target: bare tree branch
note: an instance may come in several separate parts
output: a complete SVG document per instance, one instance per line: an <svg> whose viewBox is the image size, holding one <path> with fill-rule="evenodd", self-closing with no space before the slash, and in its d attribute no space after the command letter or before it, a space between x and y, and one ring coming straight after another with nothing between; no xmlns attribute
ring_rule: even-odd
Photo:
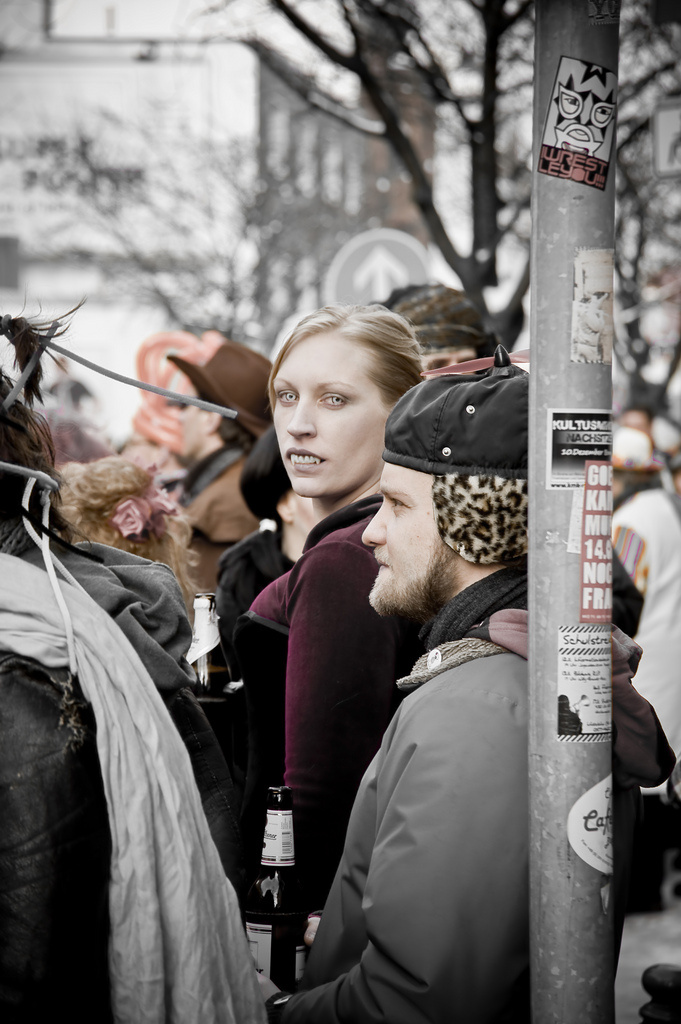
<svg viewBox="0 0 681 1024"><path fill-rule="evenodd" d="M285 0L270 0L271 4L282 13L299 32L334 64L343 67L347 70L357 72L356 61L356 55L348 55L344 54L325 39L321 34L317 32L311 24L299 15L297 11Z"/></svg>
<svg viewBox="0 0 681 1024"><path fill-rule="evenodd" d="M357 110L348 108L319 89L313 79L302 73L281 54L258 39L246 38L244 42L278 77L312 107L335 118L349 127L374 137L385 137L385 125L380 121L370 119Z"/></svg>
<svg viewBox="0 0 681 1024"><path fill-rule="evenodd" d="M471 129L471 123L465 113L462 102L462 98L455 93L441 64L437 59L421 31L417 18L407 19L401 11L389 12L382 6L369 5L376 16L394 32L402 51L413 63L415 72L419 74L427 84L436 100L453 105L467 128ZM421 60L413 43L414 39L426 56L427 62Z"/></svg>

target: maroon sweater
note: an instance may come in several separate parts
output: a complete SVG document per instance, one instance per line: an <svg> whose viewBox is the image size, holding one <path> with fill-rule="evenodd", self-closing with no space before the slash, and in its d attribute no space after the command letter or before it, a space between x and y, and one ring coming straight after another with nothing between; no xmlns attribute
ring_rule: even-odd
<svg viewBox="0 0 681 1024"><path fill-rule="evenodd" d="M367 600L378 570L372 551L361 544L362 533L382 502L380 496L371 496L335 512L311 530L302 556L290 571L267 587L253 602L252 612L290 627L285 689L285 783L293 788L296 859L311 909L323 906L341 856L348 818L361 778L379 746L399 699L394 680L408 672L423 649L417 637L418 627L399 618L378 616Z"/></svg>

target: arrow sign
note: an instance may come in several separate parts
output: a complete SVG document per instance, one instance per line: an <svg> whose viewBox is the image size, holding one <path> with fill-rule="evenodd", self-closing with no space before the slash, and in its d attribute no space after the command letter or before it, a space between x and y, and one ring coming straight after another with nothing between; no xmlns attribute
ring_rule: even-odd
<svg viewBox="0 0 681 1024"><path fill-rule="evenodd" d="M382 245L379 244L370 250L369 254L359 266L353 276L353 286L360 290L368 288L371 293L378 296L382 295L387 297L394 287L403 287L409 283L409 275L403 263Z"/></svg>
<svg viewBox="0 0 681 1024"><path fill-rule="evenodd" d="M374 302L385 302L393 289L411 284L425 284L430 278L428 253L423 245L405 232L389 229L377 229L361 233L341 248L332 262L325 279L324 298L325 303L344 302L358 303L363 305Z"/></svg>

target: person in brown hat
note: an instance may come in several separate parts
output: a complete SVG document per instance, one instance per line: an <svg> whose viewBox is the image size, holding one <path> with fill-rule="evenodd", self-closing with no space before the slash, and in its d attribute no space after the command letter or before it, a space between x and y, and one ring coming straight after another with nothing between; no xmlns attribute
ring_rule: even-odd
<svg viewBox="0 0 681 1024"><path fill-rule="evenodd" d="M414 325L418 339L423 349L423 365L426 370L442 367L478 357L492 354L498 339L485 328L480 312L464 292L438 283L430 285L414 285L394 290L385 303L387 307L404 316Z"/></svg>
<svg viewBox="0 0 681 1024"><path fill-rule="evenodd" d="M245 458L255 441L270 425L267 391L267 382L271 364L267 358L243 345L227 339L204 366L195 365L177 356L167 356L189 378L197 395L201 398L237 410L237 419L222 418L218 413L205 411L193 406L185 406L182 415L183 446L182 459L188 467L181 503L185 506L193 528L192 549L199 558L195 573L199 590L215 592L217 581L217 565L220 555L232 545L257 528L258 523L244 502L239 486L239 479Z"/></svg>

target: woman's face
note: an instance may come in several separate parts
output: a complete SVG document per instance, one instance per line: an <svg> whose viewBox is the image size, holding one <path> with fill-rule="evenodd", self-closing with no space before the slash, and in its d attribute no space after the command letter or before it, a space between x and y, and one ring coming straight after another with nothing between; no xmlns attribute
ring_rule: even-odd
<svg viewBox="0 0 681 1024"><path fill-rule="evenodd" d="M385 422L389 411L378 388L368 376L371 356L364 347L334 331L304 339L296 344L285 358L274 381L275 402L274 423L283 460L294 490L300 495L311 497L319 514L324 515L376 490L381 472Z"/></svg>

